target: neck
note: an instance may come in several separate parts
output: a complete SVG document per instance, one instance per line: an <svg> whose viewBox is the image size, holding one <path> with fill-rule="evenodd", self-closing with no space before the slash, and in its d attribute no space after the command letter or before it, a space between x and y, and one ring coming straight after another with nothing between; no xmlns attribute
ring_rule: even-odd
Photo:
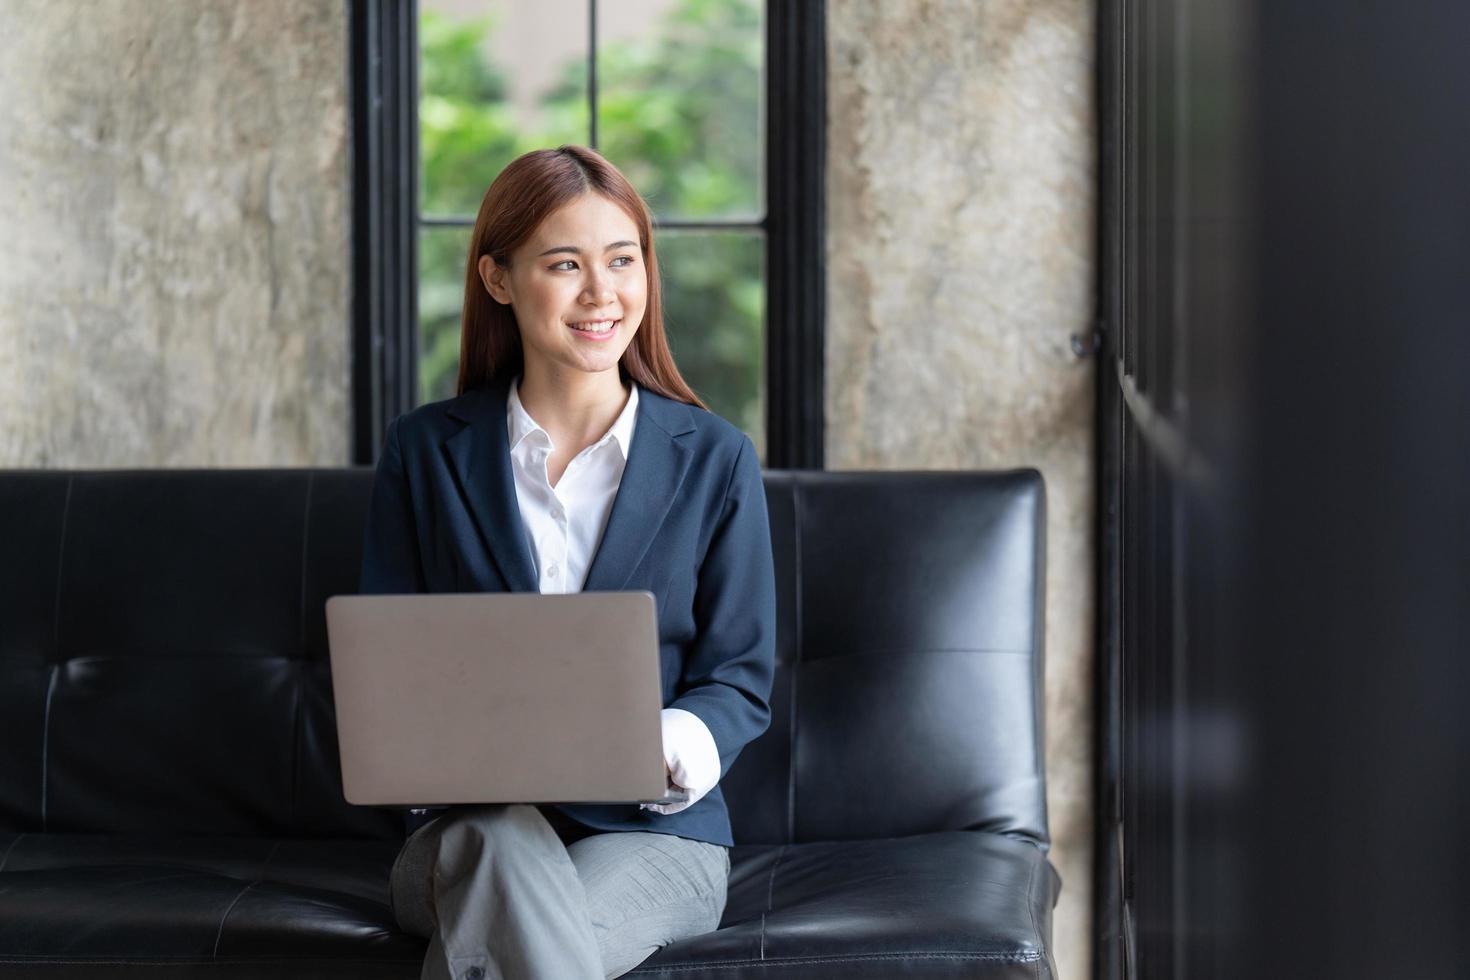
<svg viewBox="0 0 1470 980"><path fill-rule="evenodd" d="M617 368L595 373L572 370L548 370L542 365L526 363L518 385L518 395L527 413L550 434L556 445L561 446L568 442L587 442L601 437L612 425L626 404L629 389L624 387Z"/></svg>

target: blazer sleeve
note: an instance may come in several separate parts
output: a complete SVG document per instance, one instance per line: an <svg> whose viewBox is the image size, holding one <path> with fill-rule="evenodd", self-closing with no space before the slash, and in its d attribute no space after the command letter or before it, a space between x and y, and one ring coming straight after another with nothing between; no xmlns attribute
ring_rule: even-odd
<svg viewBox="0 0 1470 980"><path fill-rule="evenodd" d="M399 419L394 419L388 426L383 450L378 463L371 492L359 582L359 594L406 594L426 592L415 528L414 512L398 434ZM404 836L409 836L439 811L401 812Z"/></svg>
<svg viewBox="0 0 1470 980"><path fill-rule="evenodd" d="M742 436L743 442L735 462L720 516L698 574L694 606L697 634L685 658L680 693L668 706L690 711L706 724L718 748L722 778L742 748L768 728L775 659L776 615L775 578L766 496L755 449L748 436Z"/></svg>
<svg viewBox="0 0 1470 980"><path fill-rule="evenodd" d="M408 480L399 441L399 417L389 424L373 484L365 533L359 584L359 594L405 594L426 592Z"/></svg>

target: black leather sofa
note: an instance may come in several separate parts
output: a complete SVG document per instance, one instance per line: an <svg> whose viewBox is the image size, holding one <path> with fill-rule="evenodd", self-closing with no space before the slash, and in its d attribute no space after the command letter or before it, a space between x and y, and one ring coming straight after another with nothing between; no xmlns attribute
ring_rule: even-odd
<svg viewBox="0 0 1470 980"><path fill-rule="evenodd" d="M396 930L388 905L388 872L403 835L400 813L347 805L341 797L323 610L326 597L355 589L370 469L237 471L0 472L0 977L417 977L423 942ZM1044 487L1034 470L993 473L770 473L766 476L778 579L779 661L770 731L746 749L724 782L737 837L727 911L719 931L663 948L630 975L679 977L1052 977L1051 914L1061 882L1047 859L1041 699Z"/></svg>

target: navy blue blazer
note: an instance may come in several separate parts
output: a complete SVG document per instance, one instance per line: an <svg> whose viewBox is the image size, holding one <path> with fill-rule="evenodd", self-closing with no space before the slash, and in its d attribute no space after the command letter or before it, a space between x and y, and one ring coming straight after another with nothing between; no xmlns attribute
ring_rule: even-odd
<svg viewBox="0 0 1470 980"><path fill-rule="evenodd" d="M775 652L775 581L766 499L757 455L749 436L716 415L641 388L634 437L601 543L590 565L583 591L647 590L656 597L663 705L691 711L706 724L718 748L722 778L742 748L768 727ZM521 521L509 455L506 411L510 377L504 375L453 399L426 405L396 418L388 428L372 491L359 587L362 594L538 591L538 580ZM600 831L657 831L729 846L733 843L726 803L718 786L693 806L668 816L629 805L560 805L565 815Z"/></svg>

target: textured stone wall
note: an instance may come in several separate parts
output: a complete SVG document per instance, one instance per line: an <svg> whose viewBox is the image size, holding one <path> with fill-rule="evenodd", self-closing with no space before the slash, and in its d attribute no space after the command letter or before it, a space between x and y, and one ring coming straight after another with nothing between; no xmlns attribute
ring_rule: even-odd
<svg viewBox="0 0 1470 980"><path fill-rule="evenodd" d="M5 0L0 19L0 249L0 467L115 467L345 464L348 460L348 142L346 10L344 0L107 0Z"/></svg>
<svg viewBox="0 0 1470 980"><path fill-rule="evenodd" d="M827 466L832 469L1040 468L1048 493L1046 705L1048 790L1053 859L1065 882L1055 921L1055 950L1063 977L1090 976L1093 448L1093 362L1073 357L1068 336L1091 331L1094 230L1093 9L1085 0L828 0L829 58L827 412Z"/></svg>

